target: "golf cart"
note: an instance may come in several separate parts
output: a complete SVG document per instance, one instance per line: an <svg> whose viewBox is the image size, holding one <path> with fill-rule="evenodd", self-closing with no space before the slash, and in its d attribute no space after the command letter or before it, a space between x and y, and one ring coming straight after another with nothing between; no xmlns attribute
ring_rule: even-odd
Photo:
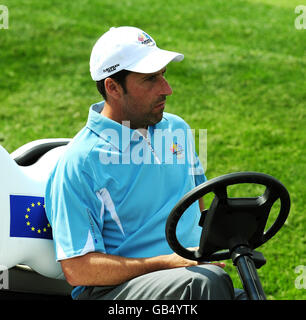
<svg viewBox="0 0 306 320"><path fill-rule="evenodd" d="M249 298L257 300L266 298L256 270L266 263L262 254L254 250L267 241L277 233L287 219L290 207L290 199L286 188L276 179L265 174L253 172L242 172L230 174L209 180L192 190L183 197L172 210L166 224L166 237L171 248L177 253L185 258L201 261L215 261L231 259L237 268L244 288ZM0 299L54 299L70 299L71 286L66 282L59 262L55 260L51 229L44 212L44 192L47 179L57 160L69 145L70 139L44 139L28 143L10 154L0 146L0 279ZM203 228L198 250L190 251L182 247L176 236L176 227L180 218L189 206L203 196L211 191L216 195L209 208L202 212L199 225ZM264 194L255 198L229 198L227 194L227 186L244 183L261 184L266 187ZM273 224L265 233L265 228L271 208L278 198L281 204L279 215Z"/></svg>

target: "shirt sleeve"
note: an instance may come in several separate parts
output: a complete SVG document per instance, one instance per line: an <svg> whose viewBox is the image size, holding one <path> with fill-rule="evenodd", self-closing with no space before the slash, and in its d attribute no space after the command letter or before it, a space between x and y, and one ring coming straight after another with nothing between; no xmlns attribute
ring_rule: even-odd
<svg viewBox="0 0 306 320"><path fill-rule="evenodd" d="M76 161L66 161L62 160L56 167L47 184L45 196L46 212L47 216L52 228L53 239L55 244L56 257L57 261L73 257L84 255L90 252L105 252L105 248L102 236L103 220L103 205L96 195L94 191L92 179L80 167Z"/></svg>

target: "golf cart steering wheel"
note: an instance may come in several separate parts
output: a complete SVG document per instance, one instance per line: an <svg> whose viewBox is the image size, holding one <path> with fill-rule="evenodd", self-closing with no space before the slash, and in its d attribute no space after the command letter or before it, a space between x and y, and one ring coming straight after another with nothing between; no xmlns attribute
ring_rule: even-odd
<svg viewBox="0 0 306 320"><path fill-rule="evenodd" d="M166 237L170 246L176 253L185 258L200 261L216 261L229 259L233 250L239 246L245 246L253 250L266 242L276 234L285 222L289 213L290 205L290 199L289 194L283 184L273 177L266 174L254 172L239 172L225 175L212 179L198 186L188 193L178 202L169 215L166 225ZM201 236L198 251L191 251L183 247L179 242L176 235L176 229L179 220L187 208L193 203L210 192L214 192L215 196L209 209L202 212L199 224L202 228ZM227 186L244 183L257 184L266 186L265 192L261 196L254 198L229 198L227 194ZM265 232L265 228L271 208L277 199L280 199L280 210L276 219L272 226Z"/></svg>

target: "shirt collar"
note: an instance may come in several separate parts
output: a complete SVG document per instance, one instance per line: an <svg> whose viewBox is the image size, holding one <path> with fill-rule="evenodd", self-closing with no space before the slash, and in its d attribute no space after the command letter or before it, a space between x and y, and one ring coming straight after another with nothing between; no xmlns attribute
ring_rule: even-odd
<svg viewBox="0 0 306 320"><path fill-rule="evenodd" d="M87 122L86 127L95 133L107 142L113 145L119 150L123 152L130 146L131 140L137 141L141 135L138 130L131 129L127 126L119 123L102 115L101 112L104 106L105 100L94 104L90 107L89 114Z"/></svg>

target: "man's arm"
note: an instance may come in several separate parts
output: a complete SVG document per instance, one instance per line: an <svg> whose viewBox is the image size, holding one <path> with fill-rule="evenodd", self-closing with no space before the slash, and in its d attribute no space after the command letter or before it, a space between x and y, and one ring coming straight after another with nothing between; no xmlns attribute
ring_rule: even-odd
<svg viewBox="0 0 306 320"><path fill-rule="evenodd" d="M63 260L61 262L62 269L69 284L73 286L99 286L118 285L135 277L155 271L174 268L194 266L202 263L195 261L186 259L174 253L172 254L146 258L127 258L119 256L95 252L92 252L85 255ZM213 264L223 268L225 267L225 263L213 263ZM197 249L195 248L187 248L190 249Z"/></svg>
<svg viewBox="0 0 306 320"><path fill-rule="evenodd" d="M70 285L75 286L83 285L86 286L98 286L117 285L138 276L151 272L159 270L197 265L198 261L187 260L174 253L172 254L146 258L127 258L119 256L100 253L96 252L92 252L85 255L63 260L61 260L61 266L67 281Z"/></svg>
<svg viewBox="0 0 306 320"><path fill-rule="evenodd" d="M83 286L99 285L103 286L112 285L117 285L136 277L147 273L159 270L191 266L200 264L196 261L185 259L174 253L172 254L146 258L128 258L96 252L92 252L85 255L67 259L60 261L67 282L73 286L85 285ZM202 197L199 201L200 210L204 211L204 202ZM219 267L224 267L224 263L216 263Z"/></svg>

